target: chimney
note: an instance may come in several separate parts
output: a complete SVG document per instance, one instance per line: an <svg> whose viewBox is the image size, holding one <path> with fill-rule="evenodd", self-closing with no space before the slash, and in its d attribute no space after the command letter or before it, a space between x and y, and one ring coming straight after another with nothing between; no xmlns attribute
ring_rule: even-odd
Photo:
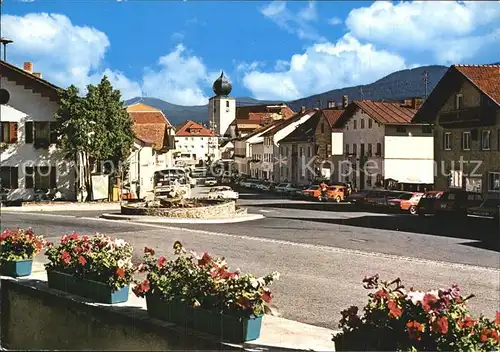
<svg viewBox="0 0 500 352"><path fill-rule="evenodd" d="M329 108L335 108L336 106L336 105L335 101L328 101L327 106Z"/></svg>
<svg viewBox="0 0 500 352"><path fill-rule="evenodd" d="M31 62L24 62L24 70L30 73L33 73L33 63Z"/></svg>
<svg viewBox="0 0 500 352"><path fill-rule="evenodd" d="M423 103L422 99L421 99L417 97L416 97L411 100L411 107L414 109L418 110L422 104Z"/></svg>
<svg viewBox="0 0 500 352"><path fill-rule="evenodd" d="M305 105L304 107L303 105L300 110L300 113L304 113L306 109Z"/></svg>
<svg viewBox="0 0 500 352"><path fill-rule="evenodd" d="M347 95L343 95L342 101L342 105L344 109L347 108L348 102L348 97Z"/></svg>
<svg viewBox="0 0 500 352"><path fill-rule="evenodd" d="M32 74L34 75L34 76L41 79L42 77L42 73L37 72Z"/></svg>

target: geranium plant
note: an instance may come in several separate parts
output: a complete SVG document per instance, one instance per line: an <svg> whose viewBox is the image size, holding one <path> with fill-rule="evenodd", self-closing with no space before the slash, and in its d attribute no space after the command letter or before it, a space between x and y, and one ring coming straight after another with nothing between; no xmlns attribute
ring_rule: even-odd
<svg viewBox="0 0 500 352"><path fill-rule="evenodd" d="M137 282L133 290L138 297L143 297L147 295L155 295L165 301L181 301L193 307L199 307L219 313L242 317L257 317L270 312L269 305L272 299L272 293L268 287L274 280L279 278L279 274L275 272L262 277L257 277L250 274L241 274L239 269L231 271L224 258L214 257L206 253L200 256L193 252L188 253L178 240L174 245L174 257L169 260L162 256L156 257L153 249L145 248L144 253L144 263L139 266L139 270L147 273L147 278L141 282Z"/></svg>
<svg viewBox="0 0 500 352"><path fill-rule="evenodd" d="M487 351L500 350L500 313L496 312L496 321L492 321L482 316L477 319L473 319L467 306L467 301L474 296L462 297L458 286L454 285L450 288L425 292L415 291L414 289L406 290L399 279L389 282L379 282L379 277L377 275L363 280L365 288L377 290L369 295L369 299L362 316L358 315L359 307L353 306L341 312L342 316L339 326L343 331L333 337L337 350L380 350L403 351Z"/></svg>
<svg viewBox="0 0 500 352"><path fill-rule="evenodd" d="M15 229L5 229L0 236L0 259L6 261L15 261L32 259L35 256L42 250L44 242L43 237L34 233L32 229L22 229L19 228Z"/></svg>
<svg viewBox="0 0 500 352"><path fill-rule="evenodd" d="M115 239L99 234L92 236L80 236L76 233L64 235L61 239L59 245L50 244L46 252L49 261L45 266L47 270L53 270L74 275L80 278L95 281L109 285L113 289L117 290L130 284L133 280L133 276L136 270L132 262L133 247L128 243L121 239Z"/></svg>

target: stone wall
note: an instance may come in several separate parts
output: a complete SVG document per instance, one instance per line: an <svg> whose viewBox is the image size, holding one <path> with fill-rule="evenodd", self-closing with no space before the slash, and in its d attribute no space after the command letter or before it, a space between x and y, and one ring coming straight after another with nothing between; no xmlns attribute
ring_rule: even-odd
<svg viewBox="0 0 500 352"><path fill-rule="evenodd" d="M25 280L21 282L1 279L1 347L10 350L135 350L151 351L180 350L221 350L221 343L208 336L181 328L175 325L150 319L144 309L120 306L98 306L74 299L64 293L48 289L45 284L37 280ZM232 347L224 345L224 350Z"/></svg>
<svg viewBox="0 0 500 352"><path fill-rule="evenodd" d="M166 208L152 208L141 207L137 205L128 204L121 207L121 213L124 215L141 215L162 217L179 218L205 219L216 218L226 218L234 216L236 213L236 203L233 201L226 201L222 202L218 201L204 201L208 204L206 205L190 208L176 208L172 209Z"/></svg>

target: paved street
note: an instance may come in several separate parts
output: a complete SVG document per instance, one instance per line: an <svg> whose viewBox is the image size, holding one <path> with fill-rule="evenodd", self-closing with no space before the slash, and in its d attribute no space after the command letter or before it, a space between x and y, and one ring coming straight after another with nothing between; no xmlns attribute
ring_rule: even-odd
<svg viewBox="0 0 500 352"><path fill-rule="evenodd" d="M101 212L94 211L70 212L55 212L51 214L1 213L2 228L16 226L31 226L50 238L54 239L67 232L73 231L88 234L98 231L126 239L136 247L153 246L161 253L170 255L172 243L178 239L195 251L207 251L226 256L230 263L246 272L261 274L274 270L281 271L282 279L275 285L276 305L284 317L335 329L339 317L339 311L350 305L364 303L367 291L362 288L361 281L364 276L378 273L382 278L391 279L401 277L407 285L423 289L447 286L458 282L466 293L474 293L477 297L470 302L474 312L492 316L499 307L500 256L498 250L498 234L468 228L456 223L452 228L439 226L434 219L421 219L404 215L389 215L352 211L349 205L339 204L334 211L317 211L304 209L305 203L242 192L240 203L252 212L266 215L265 219L244 223L212 225L149 225L97 219Z"/></svg>

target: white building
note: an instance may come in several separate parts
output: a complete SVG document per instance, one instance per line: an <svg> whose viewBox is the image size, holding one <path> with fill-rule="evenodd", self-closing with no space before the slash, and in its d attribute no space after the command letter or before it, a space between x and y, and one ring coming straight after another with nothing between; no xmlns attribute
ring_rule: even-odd
<svg viewBox="0 0 500 352"><path fill-rule="evenodd" d="M278 166L280 162L279 145L280 141L291 133L300 125L305 122L314 115L317 109L312 109L305 111L303 111L290 118L279 123L262 135L263 139L263 166L262 164L263 172L263 178L276 182L280 180L280 174Z"/></svg>
<svg viewBox="0 0 500 352"><path fill-rule="evenodd" d="M214 126L217 136L221 137L225 135L228 130L229 126L235 118L236 114L236 102L235 98L229 96L232 89L232 86L222 72L220 77L213 83L213 89L215 96L209 99L209 109L208 107L209 120Z"/></svg>
<svg viewBox="0 0 500 352"><path fill-rule="evenodd" d="M190 165L194 165L205 161L212 160L212 161L220 159L220 155L218 143L218 139L211 130L198 123L189 120L177 126L175 134L175 160Z"/></svg>
<svg viewBox="0 0 500 352"><path fill-rule="evenodd" d="M1 88L7 91L10 96L9 101L1 105L0 113L2 142L0 151L1 165L0 175L2 187L7 200L14 200L19 199L28 200L33 199L36 190L40 190L46 193L54 193L58 190L66 200L75 200L75 169L73 160L65 160L61 152L56 148L54 136L51 132L54 120L54 116L58 109L58 94L60 89L42 78L41 74L33 72L33 64L29 62L24 63L24 70L0 60Z"/></svg>
<svg viewBox="0 0 500 352"><path fill-rule="evenodd" d="M402 104L365 100L351 102L335 125L343 129L344 159L339 167L341 171L339 182L350 182L359 189L387 186L391 183L397 182L400 189L417 190L433 184L434 172L433 134L431 126L422 124L418 125L411 123L419 103L415 99Z"/></svg>
<svg viewBox="0 0 500 352"><path fill-rule="evenodd" d="M175 131L167 117L160 109L139 102L127 106L127 111L134 123L133 130L138 140L151 143L151 147L154 152L154 164L151 166L156 169L160 169L174 166L173 165L174 139Z"/></svg>

